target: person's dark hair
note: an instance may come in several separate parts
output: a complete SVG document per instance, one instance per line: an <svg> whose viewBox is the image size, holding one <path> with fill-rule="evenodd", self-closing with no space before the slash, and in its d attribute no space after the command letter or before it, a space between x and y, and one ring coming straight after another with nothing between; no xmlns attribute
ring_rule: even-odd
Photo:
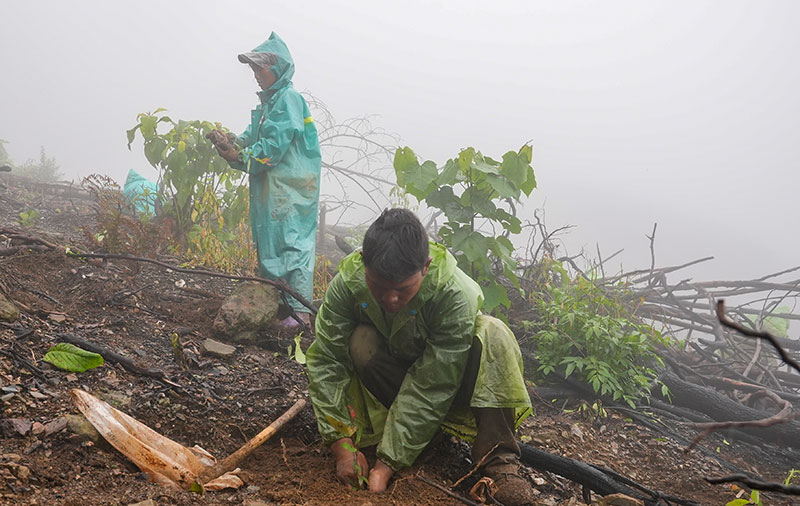
<svg viewBox="0 0 800 506"><path fill-rule="evenodd" d="M364 265L372 270L382 278L392 282L403 281L424 268L429 257L429 246L427 234L421 223L414 213L406 209L386 209L375 222L371 224L364 237L362 249L362 258Z"/></svg>

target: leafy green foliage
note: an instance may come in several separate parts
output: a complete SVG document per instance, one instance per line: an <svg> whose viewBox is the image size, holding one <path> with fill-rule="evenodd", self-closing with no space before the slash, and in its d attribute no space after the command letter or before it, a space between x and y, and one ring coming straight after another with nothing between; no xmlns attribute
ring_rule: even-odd
<svg viewBox="0 0 800 506"><path fill-rule="evenodd" d="M43 360L59 368L73 372L82 372L99 366L104 364L103 357L99 354L87 351L69 343L58 343L49 349L43 358Z"/></svg>
<svg viewBox="0 0 800 506"><path fill-rule="evenodd" d="M528 196L537 185L531 165L533 147L524 144L518 151L508 151L499 162L470 147L462 150L457 157L449 160L441 168L431 161L420 163L415 153L408 147L400 148L395 152L394 166L398 184L403 190L431 208L438 209L444 214L446 221L438 231L439 238L455 255L461 268L481 285L485 300L484 309L490 313L500 306L510 307L507 289L497 278L502 275L519 289L515 260L511 256L514 249L508 237L521 231L523 223L515 214L513 205L520 202L522 195Z"/></svg>
<svg viewBox="0 0 800 506"><path fill-rule="evenodd" d="M28 209L30 210L23 211L19 213L19 221L22 226L27 228L33 226L40 217L39 211L35 209Z"/></svg>
<svg viewBox="0 0 800 506"><path fill-rule="evenodd" d="M538 372L545 376L558 372L566 377L575 376L592 386L596 394L625 402L634 407L636 400L649 395L650 384L659 382L652 367L656 363L664 366L656 351L657 344L668 344L668 340L650 326L637 322L621 304L605 296L595 284L583 278L571 280L569 274L560 262L547 261L543 264L546 283L533 302L539 317L536 322L525 322L524 326L531 332L536 346L535 355L539 362ZM668 388L661 382L662 394L668 395Z"/></svg>
<svg viewBox="0 0 800 506"><path fill-rule="evenodd" d="M202 263L231 270L231 265L222 265L225 259L236 258L252 253L252 248L243 252L239 240L240 224L245 223L249 231L249 191L244 173L230 168L225 160L219 157L212 143L204 136L213 129L222 129L221 125L205 121L173 121L169 116L163 115L164 109L159 109L151 113L142 113L137 116L138 123L127 132L129 150L138 131L144 142L144 154L148 161L159 173L160 198L164 203L160 214L175 221L178 241L187 246L189 254ZM164 127L169 129L164 132L159 132Z"/></svg>

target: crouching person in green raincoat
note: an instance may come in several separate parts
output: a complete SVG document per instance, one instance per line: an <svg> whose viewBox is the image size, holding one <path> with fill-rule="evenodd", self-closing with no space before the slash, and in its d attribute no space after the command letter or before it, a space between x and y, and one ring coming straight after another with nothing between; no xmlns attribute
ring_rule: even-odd
<svg viewBox="0 0 800 506"><path fill-rule="evenodd" d="M238 55L239 61L250 65L261 91L257 92L260 102L252 112L249 126L237 139L214 130L209 136L221 156L227 160L232 168L245 171L250 175L250 213L253 237L258 255L260 273L264 278L284 281L309 301L312 297L321 160L317 131L305 100L294 88L291 81L295 67L287 46L277 34L272 33L269 39L250 52ZM309 323L309 310L291 296L288 303L305 323ZM283 321L284 325L293 326L298 324L290 317Z"/></svg>
<svg viewBox="0 0 800 506"><path fill-rule="evenodd" d="M411 465L440 428L452 434L473 441L472 452L476 463L485 458L482 471L500 487L495 498L505 505L533 503L531 485L518 474L520 450L513 431L531 412L531 403L523 380L521 354L515 337L501 320L479 313L483 300L481 288L457 267L455 258L441 245L429 241L423 227L414 214L404 209L385 210L366 232L362 250L346 256L329 286L316 319L316 338L306 354L309 379L309 390L321 434L335 457L337 478L356 487L367 476L370 491L384 492L394 472ZM358 448L376 444L378 457L371 469Z"/></svg>

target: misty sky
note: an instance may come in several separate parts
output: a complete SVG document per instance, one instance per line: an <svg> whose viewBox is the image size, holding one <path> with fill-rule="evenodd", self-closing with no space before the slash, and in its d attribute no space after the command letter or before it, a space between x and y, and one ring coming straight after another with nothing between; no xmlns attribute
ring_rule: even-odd
<svg viewBox="0 0 800 506"><path fill-rule="evenodd" d="M257 89L250 70L235 59L277 31L288 44L296 62L295 87L321 98L339 119L370 114L377 125L398 135L421 156L441 163L468 145L496 158L530 140L535 145L534 166L539 184L521 217L531 220L533 209L544 206L550 229L567 223L578 226L565 239L572 254L584 245L593 253L597 241L605 255L625 247L621 260L627 269L650 266L648 234L657 220L656 262L663 267L714 254L716 260L686 274L705 279L756 277L800 264L798 219L800 104L798 63L800 2L778 1L432 2L280 2L134 1L2 1L0 15L0 137L17 165L37 156L43 145L70 179L101 171L122 182L130 167L152 176L138 140L129 153L124 132L135 124L137 113L165 107L173 118L217 120L238 133L246 126Z"/></svg>

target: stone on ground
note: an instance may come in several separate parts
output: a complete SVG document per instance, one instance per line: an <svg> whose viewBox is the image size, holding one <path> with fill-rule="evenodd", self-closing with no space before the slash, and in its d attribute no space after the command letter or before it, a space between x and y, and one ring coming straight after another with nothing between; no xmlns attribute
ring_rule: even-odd
<svg viewBox="0 0 800 506"><path fill-rule="evenodd" d="M280 294L276 288L262 283L249 282L243 284L230 296L223 303L213 324L213 329L216 335L226 341L241 343L249 343L255 341L259 334L268 328L276 316L280 300Z"/></svg>

